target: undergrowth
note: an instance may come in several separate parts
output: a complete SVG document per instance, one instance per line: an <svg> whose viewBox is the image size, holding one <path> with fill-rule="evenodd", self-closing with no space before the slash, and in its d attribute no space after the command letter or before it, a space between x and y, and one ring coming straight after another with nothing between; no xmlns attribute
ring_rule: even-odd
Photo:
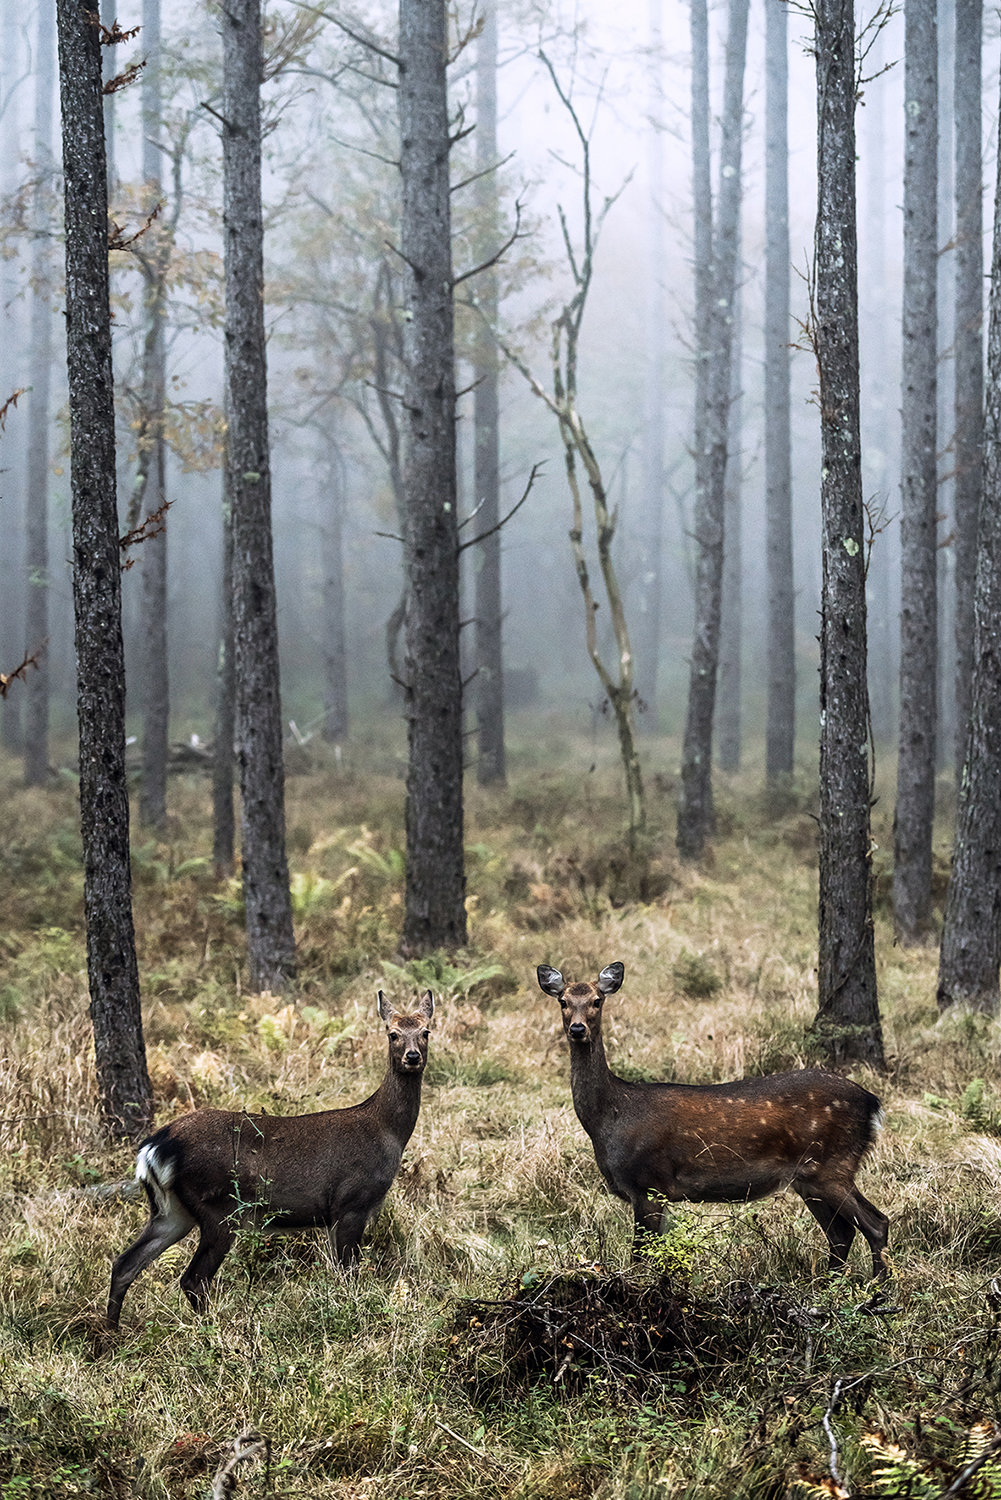
<svg viewBox="0 0 1001 1500"><path fill-rule="evenodd" d="M131 1289L117 1340L101 1332L110 1262L143 1222L141 1201L96 1190L131 1176L131 1153L102 1140L91 1059L75 795L69 779L28 793L3 774L0 1125L0 1500L91 1495L187 1500L205 1496L241 1432L263 1435L233 1472L246 1496L644 1500L648 1497L940 1496L969 1469L959 1494L1001 1498L1001 1083L1001 1032L991 1018L936 1015L934 950L895 949L884 915L876 918L880 989L890 1064L886 1077L858 1076L884 1098L887 1126L863 1175L863 1190L890 1215L893 1280L876 1300L858 1249L849 1278L824 1278L825 1241L797 1199L691 1207L630 1267L627 1209L607 1195L571 1105L559 1008L537 989L534 966L548 962L577 979L621 959L627 975L604 1020L611 1065L630 1078L706 1082L808 1065L815 998L815 865L809 788L769 801L752 778L729 784L712 859L698 872L674 862L670 798L654 789L652 841L634 870L624 862L615 770L554 769L536 744L506 793L468 789L469 950L404 962L397 950L403 900L402 787L393 769L321 765L288 781L288 821L301 975L295 993L279 997L245 991L240 886L213 878L207 785L196 777L173 779L168 836L135 840L135 896L148 1054L161 1122L201 1104L292 1112L355 1103L377 1086L386 1057L374 996L434 990L437 1010L421 1119L355 1279L332 1266L322 1238L241 1234L214 1285L209 1314L196 1318L177 1290L191 1243L172 1248Z"/></svg>

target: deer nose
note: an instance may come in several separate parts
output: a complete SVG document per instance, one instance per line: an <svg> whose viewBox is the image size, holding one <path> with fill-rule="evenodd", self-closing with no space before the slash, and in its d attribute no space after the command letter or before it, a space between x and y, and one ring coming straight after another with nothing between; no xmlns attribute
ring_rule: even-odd
<svg viewBox="0 0 1001 1500"><path fill-rule="evenodd" d="M584 1040L587 1036L587 1029L584 1023L580 1022L573 1022L568 1029L569 1037L574 1040Z"/></svg>
<svg viewBox="0 0 1001 1500"><path fill-rule="evenodd" d="M421 1060L421 1054L415 1049L409 1049L404 1056L404 1062L409 1067L415 1067L419 1065Z"/></svg>

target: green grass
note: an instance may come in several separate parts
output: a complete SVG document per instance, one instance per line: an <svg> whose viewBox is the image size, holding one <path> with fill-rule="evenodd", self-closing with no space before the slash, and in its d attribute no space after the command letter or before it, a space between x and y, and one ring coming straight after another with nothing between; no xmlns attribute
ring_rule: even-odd
<svg viewBox="0 0 1001 1500"><path fill-rule="evenodd" d="M89 1495L196 1500L247 1428L270 1439L271 1461L237 1469L241 1494L348 1500L510 1496L554 1500L833 1495L838 1482L853 1495L935 1497L993 1442L1001 1376L1001 1105L999 1024L981 1017L936 1015L934 949L896 949L884 913L877 917L877 951L890 1071L858 1077L883 1096L888 1124L862 1178L863 1191L890 1215L894 1277L887 1305L871 1309L861 1245L848 1278L824 1279L823 1236L795 1198L692 1208L674 1216L666 1242L628 1280L639 1299L665 1275L696 1331L690 1346L648 1380L581 1353L562 1375L548 1354L526 1376L463 1310L551 1285L602 1284L629 1265L629 1215L604 1189L573 1109L558 1007L536 988L535 965L546 961L579 978L622 959L626 984L606 1010L609 1058L626 1076L706 1082L806 1064L815 1003L816 881L806 791L772 809L750 776L726 790L721 835L705 870L677 866L667 797L643 868L624 869L615 768L585 778L536 746L506 793L471 791L468 812L470 943L466 953L400 960L402 787L394 771L320 770L289 780L289 824L302 977L292 997L245 993L239 887L213 881L205 783L172 780L170 838L138 841L136 908L148 1052L161 1121L200 1104L293 1111L355 1103L376 1086L385 1062L374 997L433 987L438 1005L423 1110L401 1172L353 1280L331 1265L322 1238L243 1235L215 1282L209 1315L194 1317L176 1286L191 1246L175 1246L131 1288L118 1340L101 1334L111 1260L143 1223L141 1202L97 1199L87 1190L131 1175L131 1153L101 1140L90 1041L73 787L28 793L0 775L5 807L0 884L5 920L0 1017L0 1499ZM980 1466L967 1493L1001 1498L1001 1461Z"/></svg>

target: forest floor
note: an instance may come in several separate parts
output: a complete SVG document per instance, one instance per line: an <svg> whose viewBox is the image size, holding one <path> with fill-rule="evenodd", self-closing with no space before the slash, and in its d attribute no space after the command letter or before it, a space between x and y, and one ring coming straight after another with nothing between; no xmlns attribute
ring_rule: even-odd
<svg viewBox="0 0 1001 1500"><path fill-rule="evenodd" d="M892 1220L890 1296L873 1307L861 1240L848 1277L824 1278L824 1238L795 1196L678 1211L656 1253L631 1270L629 1211L606 1192L570 1101L568 1057L556 1003L538 991L534 968L543 961L578 979L620 959L626 983L606 1008L606 1040L612 1068L632 1078L707 1082L807 1065L816 999L816 830L812 790L804 783L779 810L765 806L756 772L719 786L719 836L704 868L681 868L673 853L673 786L651 776L652 852L639 871L625 856L616 770L556 740L515 754L507 791L468 790L469 949L406 964L396 954L402 907L402 789L398 759L374 743L288 781L288 828L301 977L293 996L244 994L239 885L213 879L207 779L172 778L170 833L161 840L134 829L135 904L148 1052L160 1123L200 1104L296 1113L360 1101L379 1083L387 1049L374 1004L378 987L401 1000L430 985L438 1003L420 1121L355 1279L331 1266L323 1237L243 1234L214 1283L210 1314L194 1316L176 1286L191 1242L171 1249L131 1288L117 1339L101 1333L111 1261L145 1222L142 1202L102 1198L93 1188L132 1176L132 1151L101 1142L89 1036L74 779L31 793L2 771L0 987L0 1496L205 1497L242 1431L263 1433L271 1454L234 1469L243 1495L359 1500L825 1496L1001 1495L1001 1029L991 1018L935 1012L936 947L894 947L887 909L889 829L878 805L877 957L889 1071L855 1076L883 1097L887 1123L859 1183Z"/></svg>

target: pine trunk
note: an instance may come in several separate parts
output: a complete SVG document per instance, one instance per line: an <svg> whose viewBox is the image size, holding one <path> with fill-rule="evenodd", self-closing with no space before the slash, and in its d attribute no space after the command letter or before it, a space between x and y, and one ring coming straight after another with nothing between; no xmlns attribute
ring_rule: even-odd
<svg viewBox="0 0 1001 1500"><path fill-rule="evenodd" d="M213 763L213 859L216 877L220 879L232 877L235 867L234 754L235 746L235 682L233 628L232 544L232 511L226 478L224 473L222 512L222 563L220 584Z"/></svg>
<svg viewBox="0 0 1001 1500"><path fill-rule="evenodd" d="M55 41L54 18L45 5L38 8L35 65L35 111L34 152L37 183L33 196L32 300L31 304L26 516L25 521L25 655L37 656L38 665L25 681L24 742L24 777L26 786L44 785L49 775L49 678L48 661L49 617L48 538L49 516L49 442L52 347L52 257L50 227L44 220L46 197L51 186L53 89L55 73Z"/></svg>
<svg viewBox="0 0 1001 1500"><path fill-rule="evenodd" d="M476 702L478 734L477 778L480 785L505 784L506 772L502 631L501 533L495 530L479 544L475 590ZM488 533L500 520L499 363L494 333L498 320L498 288L496 268L490 267L477 278L477 302L486 326L479 330L474 361L474 500L477 532ZM476 185L478 237L482 260L495 253L500 238L497 197L497 9L495 0L489 0L482 12L483 26L477 45L477 81L476 168L481 175Z"/></svg>
<svg viewBox="0 0 1001 1500"><path fill-rule="evenodd" d="M999 1010L999 969L1001 965L1001 161L996 188L989 307L988 362L985 411L983 484L977 540L971 704L965 761L960 784L956 839L942 935L937 999L941 1010L955 1004L994 1014Z"/></svg>
<svg viewBox="0 0 1001 1500"><path fill-rule="evenodd" d="M957 785L960 779L970 712L973 659L973 605L976 565L976 541L983 472L983 299L982 0L956 0L955 91L955 192L956 196L955 269L955 384L954 451L956 719Z"/></svg>
<svg viewBox="0 0 1001 1500"><path fill-rule="evenodd" d="M727 43L719 190L711 250L707 320L708 335L704 425L697 427L695 528L697 551L694 630L681 770L681 793L676 844L682 858L692 860L701 857L713 826L711 769L713 725L718 669L724 539L724 516L731 378L733 322L741 193L741 164L743 125L743 81L746 52L748 0L731 0ZM698 188L704 146L700 144L696 187L704 199L704 183ZM693 2L693 34L696 12L701 9L701 0ZM697 336L697 347L701 364L702 344ZM703 214L696 208L697 226Z"/></svg>
<svg viewBox="0 0 1001 1500"><path fill-rule="evenodd" d="M788 61L787 16L784 0L766 0L766 218L764 331L766 550L767 558L768 630L766 778L773 786L793 772L795 737L795 633L790 414L790 279L788 161Z"/></svg>
<svg viewBox="0 0 1001 1500"><path fill-rule="evenodd" d="M81 824L84 861L84 896L92 1022L103 1119L112 1134L137 1135L148 1127L152 1105L143 1038L130 883L129 812L125 765L125 687L121 616L121 574L116 500L115 435L108 266L106 168L104 147L101 50L89 0L57 0L65 198L66 316L69 395Z"/></svg>
<svg viewBox="0 0 1001 1500"><path fill-rule="evenodd" d="M264 315L260 89L263 73L260 0L231 0L220 14L223 39L223 129L226 318L225 341L228 488L232 507L233 624L236 691L236 748L241 790L241 848L250 987L256 991L282 991L296 973L285 834L281 701L271 519L271 492Z"/></svg>
<svg viewBox="0 0 1001 1500"><path fill-rule="evenodd" d="M349 724L345 621L344 542L345 484L344 463L333 439L328 434L326 454L328 509L323 532L323 616L324 712L322 738L329 743L341 744L347 736Z"/></svg>
<svg viewBox="0 0 1001 1500"><path fill-rule="evenodd" d="M741 361L742 354L741 293L739 287L735 290L730 406L728 420L728 452L724 504L724 555L721 610L717 755L721 770L733 774L740 770L742 743L742 641L743 619L742 581L742 419L743 413Z"/></svg>
<svg viewBox="0 0 1001 1500"><path fill-rule="evenodd" d="M821 416L822 590L820 692L819 1005L815 1029L832 1062L859 1060L882 1067L883 1049L877 998L873 943L866 661L865 550L861 474L855 178L855 32L852 0L819 0L815 13L815 48L818 97L818 206L815 232L816 316L815 337Z"/></svg>
<svg viewBox="0 0 1001 1500"><path fill-rule="evenodd" d="M935 0L906 0L905 91L904 272L901 432L902 453L900 721L894 851L893 902L897 939L908 944L927 937L930 917L937 702L937 504L936 404L937 330L937 34Z"/></svg>
<svg viewBox="0 0 1001 1500"><path fill-rule="evenodd" d="M406 705L409 748L406 819L407 859L403 948L411 954L462 946L466 940L463 832L462 695L459 644L459 562L456 502L453 289L449 188L449 129L446 80L447 37L445 0L402 0L400 7L400 67L398 93L401 132L402 254L406 266L404 357L405 372L404 549L406 587Z"/></svg>

